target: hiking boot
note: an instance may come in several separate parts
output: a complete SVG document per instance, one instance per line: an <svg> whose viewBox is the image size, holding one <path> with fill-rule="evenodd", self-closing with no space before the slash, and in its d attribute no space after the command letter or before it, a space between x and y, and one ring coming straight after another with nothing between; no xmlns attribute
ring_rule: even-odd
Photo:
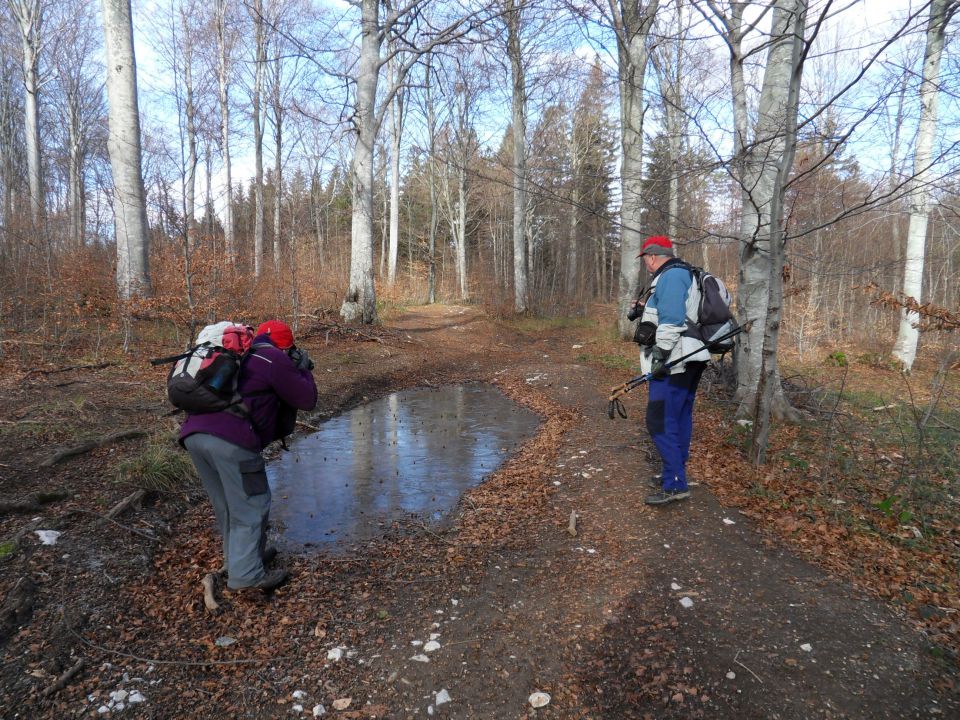
<svg viewBox="0 0 960 720"><path fill-rule="evenodd" d="M276 559L278 552L276 548L271 546L265 548L261 559L265 569L267 565L271 563ZM221 566L218 573L225 581L228 577L228 571L225 566Z"/></svg>
<svg viewBox="0 0 960 720"><path fill-rule="evenodd" d="M647 496L644 502L649 505L663 505L671 502L683 500L690 497L690 493L688 490L680 491L671 491L661 490L660 492Z"/></svg>
<svg viewBox="0 0 960 720"><path fill-rule="evenodd" d="M265 594L271 592L284 583L289 577L289 572L285 569L281 568L277 568L266 573L258 582L253 585L240 588L227 588L230 592L247 594L255 590L258 590Z"/></svg>
<svg viewBox="0 0 960 720"><path fill-rule="evenodd" d="M649 478L648 483L649 487L656 489L661 489L663 482L663 477L662 472L654 475Z"/></svg>

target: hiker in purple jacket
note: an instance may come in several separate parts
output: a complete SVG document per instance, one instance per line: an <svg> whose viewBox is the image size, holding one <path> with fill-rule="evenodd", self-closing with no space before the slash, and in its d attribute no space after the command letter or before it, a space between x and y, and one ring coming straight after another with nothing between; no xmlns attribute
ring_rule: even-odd
<svg viewBox="0 0 960 720"><path fill-rule="evenodd" d="M264 567L276 556L276 549L266 547L266 532L271 502L271 496L261 452L273 439L279 404L278 399L299 410L312 410L317 403L317 388L311 372L313 364L304 350L295 348L291 328L279 320L270 320L259 327L250 352L242 362L237 389L250 413L246 416L229 411L189 415L181 427L180 440L189 452L212 504L223 539L224 568L227 574L227 588L234 590L255 587L265 591L273 590L287 579L288 571L279 567L267 572Z"/></svg>

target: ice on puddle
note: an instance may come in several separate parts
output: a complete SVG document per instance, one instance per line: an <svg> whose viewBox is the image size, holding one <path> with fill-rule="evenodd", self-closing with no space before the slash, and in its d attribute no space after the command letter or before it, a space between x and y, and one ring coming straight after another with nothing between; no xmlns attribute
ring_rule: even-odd
<svg viewBox="0 0 960 720"><path fill-rule="evenodd" d="M436 693L435 704L438 706L451 702L451 697L446 689L442 689Z"/></svg>
<svg viewBox="0 0 960 720"><path fill-rule="evenodd" d="M423 648L425 652L433 652L437 650L441 647L440 643L434 640L431 640L425 644Z"/></svg>
<svg viewBox="0 0 960 720"><path fill-rule="evenodd" d="M726 517L722 520L724 524L729 525L734 525L735 523L736 522Z"/></svg>
<svg viewBox="0 0 960 720"><path fill-rule="evenodd" d="M411 657L410 660L423 663L428 663L429 659L426 655L422 654L418 654Z"/></svg>
<svg viewBox="0 0 960 720"><path fill-rule="evenodd" d="M43 545L55 545L59 537L62 533L60 531L50 530L36 530L35 533Z"/></svg>
<svg viewBox="0 0 960 720"><path fill-rule="evenodd" d="M326 712L325 708L322 704L318 704L313 707L312 712L314 718L323 716Z"/></svg>
<svg viewBox="0 0 960 720"><path fill-rule="evenodd" d="M808 643L805 643L800 645L800 649L806 652L811 652L812 650L812 645Z"/></svg>
<svg viewBox="0 0 960 720"><path fill-rule="evenodd" d="M683 607L689 609L695 604L691 598L685 596L680 599L680 603Z"/></svg>
<svg viewBox="0 0 960 720"><path fill-rule="evenodd" d="M544 692L539 692L539 691L531 694L528 699L529 704L534 708L542 708L549 704L551 699L550 695Z"/></svg>
<svg viewBox="0 0 960 720"><path fill-rule="evenodd" d="M676 591L677 591L681 590L681 586L675 582L672 582L670 586L671 590Z"/></svg>
<svg viewBox="0 0 960 720"><path fill-rule="evenodd" d="M307 697L307 693L301 690L297 690L292 693L292 698L295 700L302 700Z"/></svg>

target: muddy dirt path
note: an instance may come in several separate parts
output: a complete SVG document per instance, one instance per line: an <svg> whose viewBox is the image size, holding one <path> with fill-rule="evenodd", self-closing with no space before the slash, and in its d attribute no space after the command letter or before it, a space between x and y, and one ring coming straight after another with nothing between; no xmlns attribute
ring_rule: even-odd
<svg viewBox="0 0 960 720"><path fill-rule="evenodd" d="M657 509L642 504L652 467L642 425L643 393L630 395L628 420L606 418L605 391L625 375L576 361L586 330L519 331L492 321L471 307L413 308L380 332L346 338L317 327L303 342L315 357L322 400L312 424L347 407L401 388L470 380L493 382L509 397L542 415L541 431L482 485L469 491L451 519L438 528L412 520L385 528L383 536L344 555L281 555L294 578L269 599L223 598L221 613L207 613L200 598L199 580L219 563L209 506L197 491L152 495L145 506L106 524L97 516L126 493L102 477L110 453L135 452L136 442L108 448L40 473L36 463L52 451L44 441L0 455L6 493L21 498L50 485L70 489L67 500L38 509L41 524L57 527L70 542L49 548L28 536L0 568L6 625L0 693L3 717L100 717L589 718L885 718L956 717L960 709L945 670L928 655L924 638L902 622L891 609L772 544L746 518L719 505L706 486L694 486L691 500ZM21 383L3 387L10 421L39 400L111 404L97 388L126 375L109 368L58 390ZM151 388L149 376L99 418L100 428L165 422L161 388ZM8 538L32 517L7 513L1 529ZM527 700L534 691L551 695L549 704L535 711ZM82 667L58 689L56 681L82 660ZM571 512L578 516L576 538L566 532Z"/></svg>

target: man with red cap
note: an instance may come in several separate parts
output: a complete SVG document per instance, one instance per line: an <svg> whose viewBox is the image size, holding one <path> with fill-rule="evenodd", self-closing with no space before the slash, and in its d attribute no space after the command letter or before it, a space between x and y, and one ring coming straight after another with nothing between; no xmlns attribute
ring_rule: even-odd
<svg viewBox="0 0 960 720"><path fill-rule="evenodd" d="M685 469L692 435L694 399L700 379L710 355L703 342L687 332L696 322L700 298L697 286L689 267L675 256L673 243L666 236L651 236L646 239L638 256L652 277L651 294L645 304L638 300L630 319L640 317L641 325L649 330L641 350L640 372L651 374L646 420L647 428L661 458L661 473L654 476L651 483L659 491L645 498L648 505L662 505L690 497ZM693 355L669 368L670 363L689 353Z"/></svg>
<svg viewBox="0 0 960 720"><path fill-rule="evenodd" d="M266 548L266 530L272 501L261 451L273 440L281 402L300 410L312 410L317 403L317 389L311 371L314 365L304 350L295 347L291 328L280 320L270 320L259 327L250 352L242 362L237 385L246 412L226 411L189 415L181 427L180 441L189 452L212 504L223 539L223 555L229 589L257 588L268 592L285 581L289 575L285 569L276 568L268 572L265 567L276 555L275 548Z"/></svg>

